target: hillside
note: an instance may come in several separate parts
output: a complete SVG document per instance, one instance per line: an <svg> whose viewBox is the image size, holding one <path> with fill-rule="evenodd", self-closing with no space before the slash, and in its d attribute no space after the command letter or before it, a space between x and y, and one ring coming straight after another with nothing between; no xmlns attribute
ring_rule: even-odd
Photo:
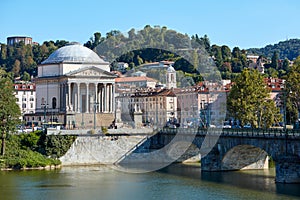
<svg viewBox="0 0 300 200"><path fill-rule="evenodd" d="M300 54L300 39L289 39L291 40L282 41L276 44L272 45L268 45L262 48L251 48L246 51L250 54L262 55L266 56L270 58L272 57L274 51L277 51L279 54L279 58L282 59L288 58L289 60L293 60L299 56Z"/></svg>

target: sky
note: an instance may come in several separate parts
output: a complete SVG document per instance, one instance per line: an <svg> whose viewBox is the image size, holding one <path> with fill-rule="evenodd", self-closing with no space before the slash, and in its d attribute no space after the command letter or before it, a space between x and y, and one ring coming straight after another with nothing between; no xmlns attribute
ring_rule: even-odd
<svg viewBox="0 0 300 200"><path fill-rule="evenodd" d="M300 1L296 0L188 0L181 1L175 0L151 0L146 1L130 0L105 0L75 0L71 1L63 0L52 0L48 1L36 0L1 0L0 5L0 43L6 43L6 38L10 36L29 36L33 38L33 41L40 43L51 40L55 41L58 40L76 41L83 44L92 36L94 32L99 32L103 35L112 30L118 30L126 34L132 28L139 30L148 25L154 26L157 25L166 27L191 36L197 34L200 36L207 34L212 44L223 45L227 45L231 48L237 46L241 48L263 47L269 44L274 44L289 39L300 38Z"/></svg>

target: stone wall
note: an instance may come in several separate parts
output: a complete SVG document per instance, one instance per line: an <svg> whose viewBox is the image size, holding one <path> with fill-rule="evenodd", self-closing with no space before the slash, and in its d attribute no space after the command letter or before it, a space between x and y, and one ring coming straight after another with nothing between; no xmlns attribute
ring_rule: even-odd
<svg viewBox="0 0 300 200"><path fill-rule="evenodd" d="M92 128L94 125L94 113L76 113L75 116L75 123L76 127L82 127L82 120L84 123L84 127L87 128ZM101 126L107 127L111 124L114 119L114 114L112 113L96 113L96 127L103 127Z"/></svg>
<svg viewBox="0 0 300 200"><path fill-rule="evenodd" d="M62 165L81 165L104 164L113 164L117 162L122 159L125 155L135 150L138 145L147 139L148 136L145 135L141 136L136 135L134 136L94 136L90 135L88 136L78 136L77 138L65 155L60 158Z"/></svg>

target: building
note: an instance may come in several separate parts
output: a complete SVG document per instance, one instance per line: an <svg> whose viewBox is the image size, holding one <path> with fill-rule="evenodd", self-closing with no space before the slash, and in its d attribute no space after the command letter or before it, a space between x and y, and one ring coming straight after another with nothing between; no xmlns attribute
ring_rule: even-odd
<svg viewBox="0 0 300 200"><path fill-rule="evenodd" d="M138 71L131 74L133 75L131 76L136 77L147 76L147 73L146 72Z"/></svg>
<svg viewBox="0 0 300 200"><path fill-rule="evenodd" d="M256 63L259 58L259 56L255 55L247 55L246 58L247 56L247 60L253 63Z"/></svg>
<svg viewBox="0 0 300 200"><path fill-rule="evenodd" d="M158 62L146 63L139 66L141 67L139 68L147 70L148 69L159 69L168 68L170 65L174 65L175 62L173 61L162 61Z"/></svg>
<svg viewBox="0 0 300 200"><path fill-rule="evenodd" d="M134 121L134 112L138 111L142 113L142 122L146 124L163 127L168 121L173 120L177 118L177 97L172 89L163 89L147 88L143 88L133 93L123 93L118 96L116 101L119 102L120 105L122 121L129 124Z"/></svg>
<svg viewBox="0 0 300 200"><path fill-rule="evenodd" d="M14 46L12 45L16 44L20 42L22 42L26 45L29 45L27 44L31 45L33 44L32 39L31 37L21 36L13 36L11 37L7 37L7 45L10 46Z"/></svg>
<svg viewBox="0 0 300 200"><path fill-rule="evenodd" d="M166 88L169 89L173 88L177 88L177 84L176 73L175 69L170 65L169 66L167 69L166 78Z"/></svg>
<svg viewBox="0 0 300 200"><path fill-rule="evenodd" d="M45 60L38 66L38 76L36 80L36 114L40 123L44 122L51 123L55 122L61 124L67 128L71 129L80 127L85 128L96 126L109 126L114 119L115 101L114 102L115 80L116 76L110 72L109 63L104 61L93 51L77 43L71 43L55 51Z"/></svg>
<svg viewBox="0 0 300 200"><path fill-rule="evenodd" d="M191 126L197 127L200 126L205 126L212 125L221 126L225 118L226 112L226 104L227 92L222 85L206 82L202 82L197 85L185 88L181 88L176 90L176 94L178 101L178 120L182 127Z"/></svg>
<svg viewBox="0 0 300 200"><path fill-rule="evenodd" d="M126 123L131 123L135 121L135 113L141 113L142 117L142 123L161 127L165 126L167 122L173 122L177 121L177 98L174 90L176 87L176 72L170 64L166 72L166 88L157 88L156 85L158 81L154 79L145 76L135 77L128 77L116 78L117 90L118 91L117 102L119 102L122 121ZM132 88L128 87L127 91L125 85L133 86Z"/></svg>
<svg viewBox="0 0 300 200"><path fill-rule="evenodd" d="M123 72L125 72L129 67L128 63L122 62L118 62L117 65L117 69L115 69L115 70Z"/></svg>
<svg viewBox="0 0 300 200"><path fill-rule="evenodd" d="M19 105L21 111L22 119L23 122L27 123L32 122L29 120L33 118L32 117L30 118L27 117L27 115L32 115L35 113L36 105L36 87L34 83L29 83L21 82L19 83L15 83L14 86L15 92L15 96L17 100L17 104ZM35 120L34 117L33 120Z"/></svg>
<svg viewBox="0 0 300 200"><path fill-rule="evenodd" d="M151 78L144 76L140 76L138 77L120 77L115 79L115 82L118 86L118 88L126 87L127 86L131 86L135 88L147 88L147 87L151 88L155 88L155 86L158 81L152 78Z"/></svg>

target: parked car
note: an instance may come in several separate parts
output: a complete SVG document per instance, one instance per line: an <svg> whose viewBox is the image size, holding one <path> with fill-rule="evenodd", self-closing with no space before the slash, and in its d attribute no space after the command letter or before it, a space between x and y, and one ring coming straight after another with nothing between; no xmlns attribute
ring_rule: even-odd
<svg viewBox="0 0 300 200"><path fill-rule="evenodd" d="M249 123L248 123L244 125L243 128L252 128L252 125Z"/></svg>
<svg viewBox="0 0 300 200"><path fill-rule="evenodd" d="M228 121L224 122L222 129L223 128L231 128L231 126L229 122Z"/></svg>

